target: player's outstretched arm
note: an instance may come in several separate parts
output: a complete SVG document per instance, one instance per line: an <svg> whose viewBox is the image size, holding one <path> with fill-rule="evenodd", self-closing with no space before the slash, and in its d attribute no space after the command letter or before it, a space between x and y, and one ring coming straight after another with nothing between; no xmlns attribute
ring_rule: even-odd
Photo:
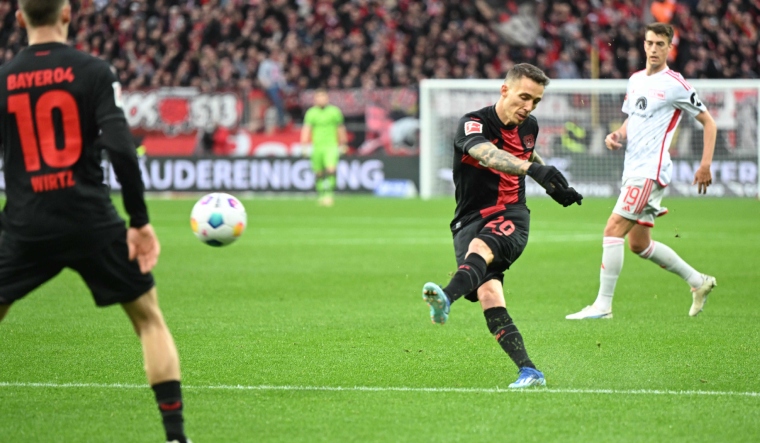
<svg viewBox="0 0 760 443"><path fill-rule="evenodd" d="M566 207L575 203L581 204L582 195L569 186L567 181L560 171L553 166L547 166L538 162L530 162L526 160L522 160L507 152L499 149L493 143L488 142L478 144L469 149L468 154L479 161L481 165L512 175L528 175L544 188L548 194L558 203Z"/></svg>
<svg viewBox="0 0 760 443"><path fill-rule="evenodd" d="M698 193L702 194L706 194L707 188L712 182L712 177L710 168L712 162L717 134L717 126L709 111L703 111L695 117L704 128L703 135L703 152L700 166L697 170L692 184L698 185Z"/></svg>
<svg viewBox="0 0 760 443"><path fill-rule="evenodd" d="M137 260L141 272L145 274L151 271L157 263L160 252L160 244L154 230L150 224L139 227L131 227L127 232L127 242L130 260Z"/></svg>
<svg viewBox="0 0 760 443"><path fill-rule="evenodd" d="M481 165L493 169L512 175L526 175L531 163L526 160L522 160L511 154L503 150L498 149L494 144L488 142L478 144L469 149L468 154L472 157L479 161Z"/></svg>

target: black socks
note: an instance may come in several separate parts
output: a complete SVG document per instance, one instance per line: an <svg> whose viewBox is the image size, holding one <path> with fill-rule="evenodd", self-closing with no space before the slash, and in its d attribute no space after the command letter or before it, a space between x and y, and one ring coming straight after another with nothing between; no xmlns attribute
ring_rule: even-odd
<svg viewBox="0 0 760 443"><path fill-rule="evenodd" d="M167 437L167 441L172 441L176 440L180 443L188 443L184 433L183 416L183 405L180 385L180 381L167 381L152 386L159 407Z"/></svg>
<svg viewBox="0 0 760 443"><path fill-rule="evenodd" d="M443 290L452 303L459 298L467 295L479 287L485 277L487 265L485 259L477 253L472 253L466 257L465 261L458 269L447 286Z"/></svg>
<svg viewBox="0 0 760 443"><path fill-rule="evenodd" d="M483 311L489 330L503 349L519 368L526 367L537 369L528 356L522 337L507 311L505 307L495 307Z"/></svg>

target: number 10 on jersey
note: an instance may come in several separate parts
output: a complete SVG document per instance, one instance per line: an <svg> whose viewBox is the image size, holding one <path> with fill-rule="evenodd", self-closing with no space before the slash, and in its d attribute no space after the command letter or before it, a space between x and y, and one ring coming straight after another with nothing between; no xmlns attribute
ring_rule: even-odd
<svg viewBox="0 0 760 443"><path fill-rule="evenodd" d="M62 90L51 90L42 94L37 101L33 110L29 93L9 95L7 100L8 112L15 115L24 158L25 167L27 172L34 172L41 169L41 162L40 155L45 164L52 168L66 168L76 163L80 157L82 149L82 140L78 107L75 99L69 92ZM56 145L54 113L56 108L60 114L63 133L63 146L60 150Z"/></svg>

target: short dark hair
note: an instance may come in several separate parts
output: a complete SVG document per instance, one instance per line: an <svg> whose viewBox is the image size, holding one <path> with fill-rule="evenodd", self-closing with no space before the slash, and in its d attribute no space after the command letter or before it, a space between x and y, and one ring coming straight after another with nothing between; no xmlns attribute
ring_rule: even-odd
<svg viewBox="0 0 760 443"><path fill-rule="evenodd" d="M67 0L19 0L18 5L29 25L35 27L55 25L59 19L60 13Z"/></svg>
<svg viewBox="0 0 760 443"><path fill-rule="evenodd" d="M674 31L672 26L668 24L664 23L659 23L658 22L649 24L646 28L646 32L650 31L658 35L663 36L667 36L668 44L672 43L672 40L674 35Z"/></svg>
<svg viewBox="0 0 760 443"><path fill-rule="evenodd" d="M550 80L541 69L531 64L525 63L521 63L513 66L508 72L505 79L505 84L526 77L543 86L547 86L549 84Z"/></svg>

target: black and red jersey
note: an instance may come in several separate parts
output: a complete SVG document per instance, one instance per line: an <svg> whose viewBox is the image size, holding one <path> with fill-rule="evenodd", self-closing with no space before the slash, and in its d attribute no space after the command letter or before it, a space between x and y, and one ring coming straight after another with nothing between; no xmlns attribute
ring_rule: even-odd
<svg viewBox="0 0 760 443"><path fill-rule="evenodd" d="M134 146L121 105L120 86L108 63L60 43L45 43L28 47L0 69L0 139L2 143L7 200L3 212L5 233L20 241L40 242L72 236L124 229L124 223L110 201L109 189L103 182L101 151L106 149L119 172L126 207L134 226L145 225L148 220L143 194L143 186Z"/></svg>
<svg viewBox="0 0 760 443"><path fill-rule="evenodd" d="M468 154L470 149L479 144L489 142L520 159L528 160L533 152L539 129L536 118L532 115L520 125L506 125L498 118L494 105L466 114L459 121L454 142L453 177L456 190L455 194L457 205L454 219L451 226L454 231L474 219L482 217L504 209L506 205L525 205L525 176L511 175L482 166L479 162Z"/></svg>

